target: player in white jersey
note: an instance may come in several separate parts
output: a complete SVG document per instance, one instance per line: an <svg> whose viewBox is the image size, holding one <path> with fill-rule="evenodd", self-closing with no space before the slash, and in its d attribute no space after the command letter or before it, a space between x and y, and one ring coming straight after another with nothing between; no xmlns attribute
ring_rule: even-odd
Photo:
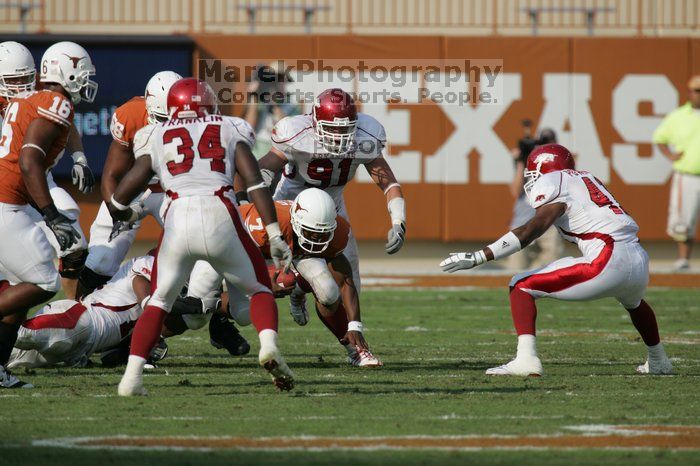
<svg viewBox="0 0 700 466"><path fill-rule="evenodd" d="M145 394L142 379L142 371L148 354L158 340L163 322L197 260L205 260L219 273L223 275L229 288L237 287L250 297L251 320L258 331L261 345L259 362L271 375L278 388L286 390L293 388L293 374L284 361L277 346L277 311L264 259L245 229L237 209L233 193L233 178L235 173L242 177L262 217L271 240L271 255L276 262L286 269L290 266L292 253L282 236L271 197L262 180L257 163L251 151L254 138L252 129L243 119L219 116L214 92L205 82L186 77L172 85L168 95L169 121L140 129L135 138L135 165L121 181L112 197L109 208L115 220L137 221L138 215L129 205L154 175L158 176L162 187L169 197L165 219L164 231L158 250L152 294L134 330L128 364L118 390L119 394L125 396Z"/></svg>
<svg viewBox="0 0 700 466"><path fill-rule="evenodd" d="M454 253L440 264L444 271L451 272L475 267L491 260L498 260L516 252L536 239L552 225L556 226L564 239L576 244L584 256L562 258L542 268L516 275L510 283L511 312L518 337L517 355L514 360L504 365L486 370L487 375L539 376L543 374L541 362L537 355L535 341L536 299L544 297L574 301L613 297L628 310L632 321L648 348L648 361L636 369L639 373L671 374L672 366L660 341L658 327L653 310L643 299L648 282L648 255L638 241L638 225L623 209L601 182L588 172L576 171L571 153L563 145L547 144L537 148L528 156L525 189L529 203L536 211L534 218L522 226L511 231L484 249L473 253Z"/></svg>
<svg viewBox="0 0 700 466"><path fill-rule="evenodd" d="M334 199L339 215L349 221L343 195L345 185L352 180L358 168L363 164L373 180L386 196L391 221L386 248L388 255L399 251L404 243L406 230L406 207L401 188L382 153L387 140L384 128L376 119L366 114L359 113L351 96L340 89L334 88L318 94L311 114L285 117L276 124L272 132L272 150L259 161L264 177L271 181L275 173L285 169L274 194L274 200L294 200L301 191L313 186L325 191ZM352 265L354 285L360 290L359 260L356 240L352 232L344 254ZM304 314L305 298L302 290L298 288L289 296L293 314Z"/></svg>

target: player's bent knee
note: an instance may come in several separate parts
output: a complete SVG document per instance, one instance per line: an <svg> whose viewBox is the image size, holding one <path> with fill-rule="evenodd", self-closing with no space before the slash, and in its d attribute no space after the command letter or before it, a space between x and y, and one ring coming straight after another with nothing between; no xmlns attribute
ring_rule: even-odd
<svg viewBox="0 0 700 466"><path fill-rule="evenodd" d="M59 273L61 277L69 279L77 279L80 275L85 265L88 254L87 249L82 249L70 253L64 257L59 259Z"/></svg>
<svg viewBox="0 0 700 466"><path fill-rule="evenodd" d="M230 306L229 313L233 320L240 326L247 326L251 325L249 302L244 305L240 305Z"/></svg>
<svg viewBox="0 0 700 466"><path fill-rule="evenodd" d="M202 328L208 323L211 318L211 313L206 314L194 314L182 315L182 319L190 330L197 330Z"/></svg>
<svg viewBox="0 0 700 466"><path fill-rule="evenodd" d="M336 283L332 281L322 280L312 280L317 283L311 283L316 297L321 304L325 306L331 306L339 300L340 296L340 290Z"/></svg>

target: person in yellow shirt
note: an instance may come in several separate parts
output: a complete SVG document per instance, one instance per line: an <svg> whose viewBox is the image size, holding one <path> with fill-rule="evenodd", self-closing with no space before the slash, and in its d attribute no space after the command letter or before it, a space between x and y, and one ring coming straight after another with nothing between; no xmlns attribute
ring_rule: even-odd
<svg viewBox="0 0 700 466"><path fill-rule="evenodd" d="M696 232L698 210L700 209L700 74L691 78L688 83L689 101L666 116L659 127L654 132L653 141L665 156L673 162L674 173L671 185L667 232L678 244L678 258L674 265L677 270L687 269Z"/></svg>

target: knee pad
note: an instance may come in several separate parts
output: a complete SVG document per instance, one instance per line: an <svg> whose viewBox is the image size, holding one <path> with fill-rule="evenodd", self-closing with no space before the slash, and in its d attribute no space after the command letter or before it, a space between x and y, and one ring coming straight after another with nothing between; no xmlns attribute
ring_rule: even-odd
<svg viewBox="0 0 700 466"><path fill-rule="evenodd" d="M87 249L80 249L69 254L59 259L59 273L61 277L69 279L74 279L78 278L85 265L88 254Z"/></svg>
<svg viewBox="0 0 700 466"><path fill-rule="evenodd" d="M209 321L212 315L211 313L207 314L196 314L182 315L182 318L187 326L189 330L197 330L203 328Z"/></svg>
<svg viewBox="0 0 700 466"><path fill-rule="evenodd" d="M233 306L229 303L229 314L236 324L240 326L247 326L251 325L250 312L250 307L249 302L243 303L237 303Z"/></svg>
<svg viewBox="0 0 700 466"><path fill-rule="evenodd" d="M78 293L78 297L83 297L109 281L111 277L99 274L95 272L88 267L83 267L78 277L78 282L79 288Z"/></svg>

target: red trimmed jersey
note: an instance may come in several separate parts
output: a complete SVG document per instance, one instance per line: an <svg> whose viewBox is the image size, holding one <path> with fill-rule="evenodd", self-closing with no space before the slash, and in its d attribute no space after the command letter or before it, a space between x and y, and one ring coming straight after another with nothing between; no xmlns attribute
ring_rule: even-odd
<svg viewBox="0 0 700 466"><path fill-rule="evenodd" d="M600 181L588 172L572 170L563 170L544 174L535 183L528 196L528 201L533 208L555 203L566 204L566 212L553 223L565 239L576 244L585 256L596 253L601 243L596 235L610 236L615 242L636 242L639 227L632 217L621 207L619 203Z"/></svg>
<svg viewBox="0 0 700 466"><path fill-rule="evenodd" d="M204 195L213 195L222 189L231 190L235 171L235 150L238 142L254 146L255 137L252 129L246 121L241 118L215 115L191 119L173 119L166 122L147 126L138 131L134 139L134 155L136 159L150 154L152 169L160 181L163 190L171 192L171 197L178 197Z"/></svg>
<svg viewBox="0 0 700 466"><path fill-rule="evenodd" d="M19 155L24 142L24 136L32 121L38 118L46 119L58 125L61 130L58 137L53 142L44 159L44 167L47 172L58 162L63 154L74 115L73 106L70 99L61 94L48 90L30 92L14 98L8 104L5 110L0 140L0 203L15 204L23 205L29 203L31 199L26 189L19 165Z"/></svg>

